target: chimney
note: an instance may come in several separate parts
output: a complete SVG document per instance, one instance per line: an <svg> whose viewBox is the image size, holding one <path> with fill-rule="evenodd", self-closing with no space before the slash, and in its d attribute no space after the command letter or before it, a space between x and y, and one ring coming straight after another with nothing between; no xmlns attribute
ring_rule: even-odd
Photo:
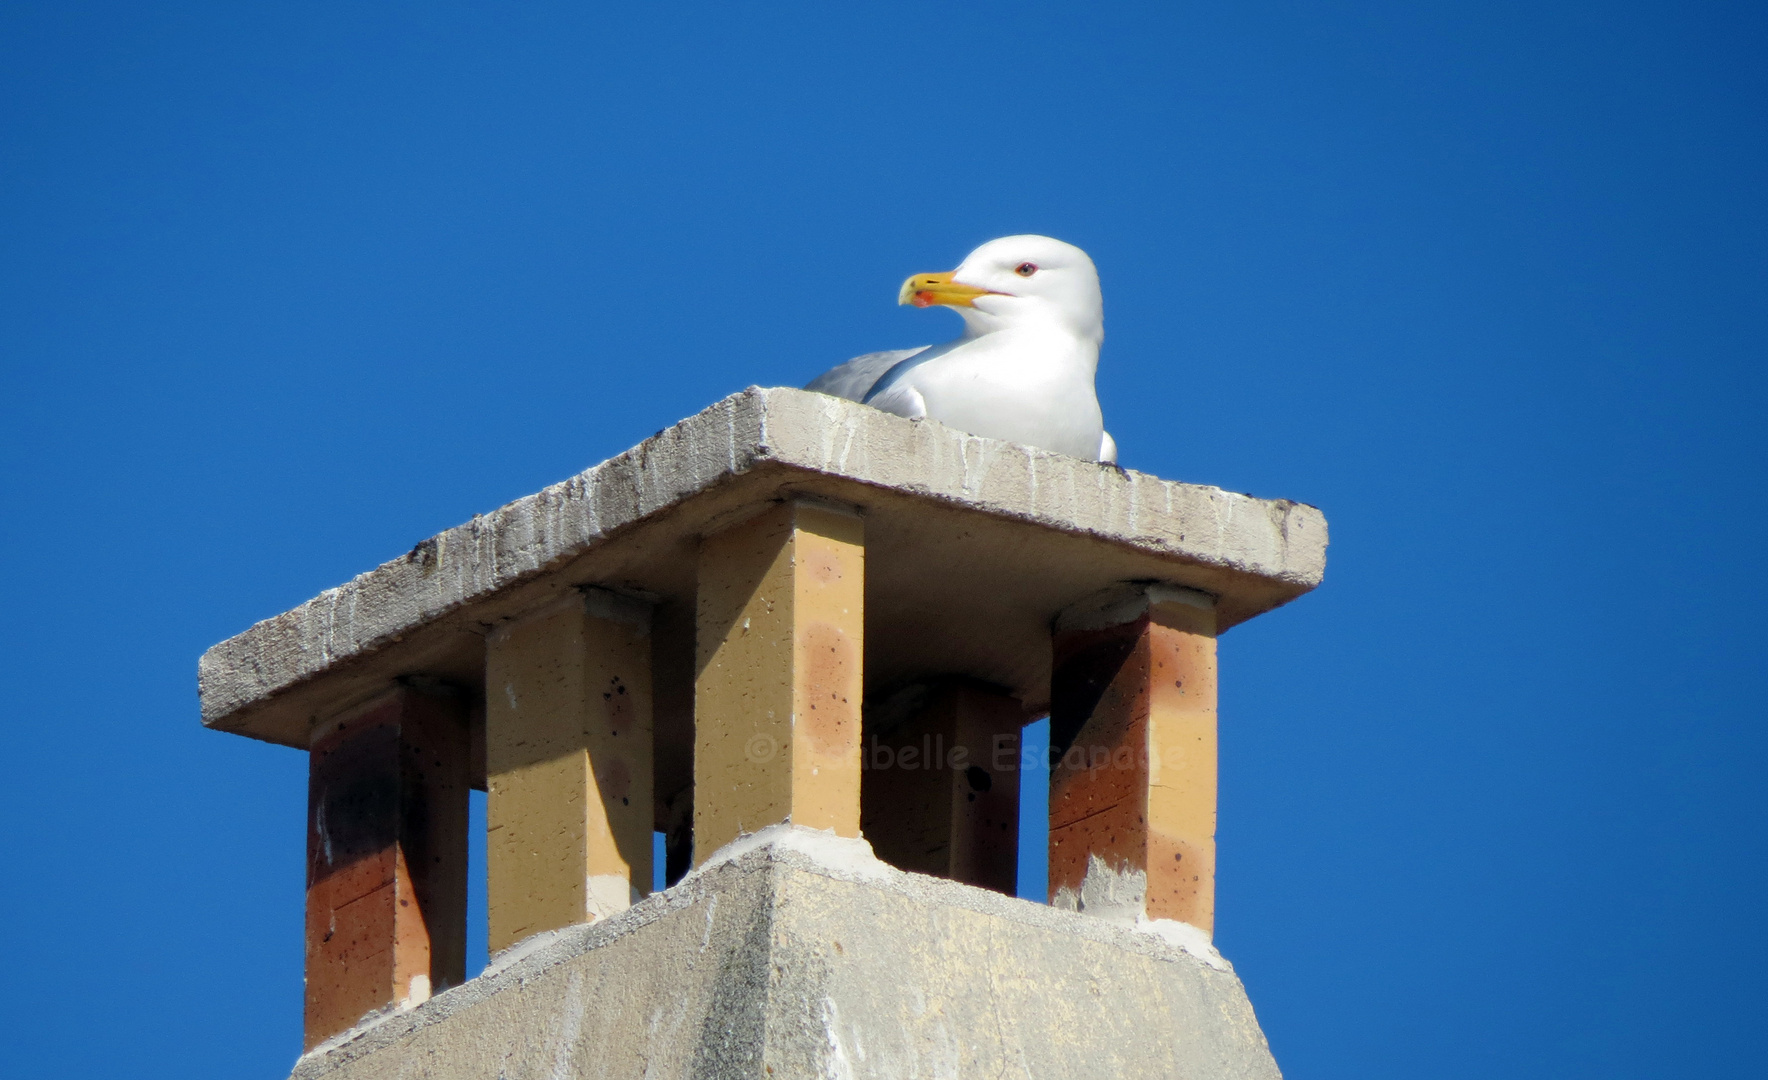
<svg viewBox="0 0 1768 1080"><path fill-rule="evenodd" d="M399 558L210 649L199 663L204 725L309 751L305 1046L295 1077L799 1077L838 1076L1278 1077L1278 1071L1233 968L1213 949L1218 634L1312 590L1323 575L1327 524L1316 508L1169 481L978 437L802 390L750 388L569 480L436 536ZM1049 904L1014 899L1023 724L1050 716ZM468 788L486 790L490 967L465 982ZM667 889L653 893L653 833L663 832Z"/></svg>

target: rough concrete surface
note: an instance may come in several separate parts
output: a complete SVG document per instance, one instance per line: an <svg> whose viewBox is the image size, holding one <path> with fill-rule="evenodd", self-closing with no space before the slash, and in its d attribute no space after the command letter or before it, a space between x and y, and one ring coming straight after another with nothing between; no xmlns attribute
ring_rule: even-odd
<svg viewBox="0 0 1768 1080"><path fill-rule="evenodd" d="M784 826L703 868L677 886L603 922L544 935L501 956L485 974L410 1011L379 1016L307 1054L295 1067L294 1080L452 1080L456 1078L879 1078L1255 1078L1280 1077L1238 978L1207 946L1174 947L1173 938L890 868L871 859L863 843Z"/></svg>
<svg viewBox="0 0 1768 1080"><path fill-rule="evenodd" d="M469 684L482 680L484 635L501 622L585 584L603 584L672 602L692 597L692 553L699 537L786 493L810 494L843 501L867 514L868 624L879 628L865 661L869 685L918 676L932 663L1006 687L1031 703L1047 692L1047 624L1057 610L1115 581L1159 578L1215 595L1223 629L1302 595L1322 580L1327 540L1325 517L1314 507L1174 482L900 418L848 401L800 390L751 388L722 401L582 474L426 540L402 556L209 649L199 663L199 696L205 725L302 747L312 721L414 673ZM976 612L978 628L947 617L942 609Z"/></svg>

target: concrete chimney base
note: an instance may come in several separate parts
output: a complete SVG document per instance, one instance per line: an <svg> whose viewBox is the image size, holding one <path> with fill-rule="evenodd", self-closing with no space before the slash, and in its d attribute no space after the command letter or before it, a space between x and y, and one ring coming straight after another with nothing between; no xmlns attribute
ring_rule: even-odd
<svg viewBox="0 0 1768 1080"><path fill-rule="evenodd" d="M911 1078L930 1077L1171 1078L1280 1078L1240 981L1199 932L1180 923L1120 923L1022 901L959 883L895 870L873 858L866 842L780 825L727 846L680 884L601 921L540 935L501 953L483 975L411 1009L374 1016L304 1055L293 1072L296 1080L523 1078Z"/></svg>

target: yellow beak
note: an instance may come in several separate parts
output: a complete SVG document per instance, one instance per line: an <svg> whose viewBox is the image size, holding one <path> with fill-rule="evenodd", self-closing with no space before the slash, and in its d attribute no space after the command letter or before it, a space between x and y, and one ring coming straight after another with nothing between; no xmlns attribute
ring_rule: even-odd
<svg viewBox="0 0 1768 1080"><path fill-rule="evenodd" d="M953 272L943 273L919 274L912 276L905 281L899 293L899 304L923 308L935 305L960 306L973 306L973 300L979 296L991 294L991 290L956 283L952 280Z"/></svg>

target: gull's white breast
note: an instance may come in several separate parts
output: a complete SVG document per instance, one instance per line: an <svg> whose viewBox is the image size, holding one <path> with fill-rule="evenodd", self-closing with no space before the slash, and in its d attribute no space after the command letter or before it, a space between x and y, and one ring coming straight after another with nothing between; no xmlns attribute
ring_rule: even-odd
<svg viewBox="0 0 1768 1080"><path fill-rule="evenodd" d="M1093 379L1097 358L1097 346L1040 328L1002 330L959 341L910 359L881 379L866 401L875 408L913 418L927 417L974 434L1042 448L1084 459L1099 458L1104 428Z"/></svg>

